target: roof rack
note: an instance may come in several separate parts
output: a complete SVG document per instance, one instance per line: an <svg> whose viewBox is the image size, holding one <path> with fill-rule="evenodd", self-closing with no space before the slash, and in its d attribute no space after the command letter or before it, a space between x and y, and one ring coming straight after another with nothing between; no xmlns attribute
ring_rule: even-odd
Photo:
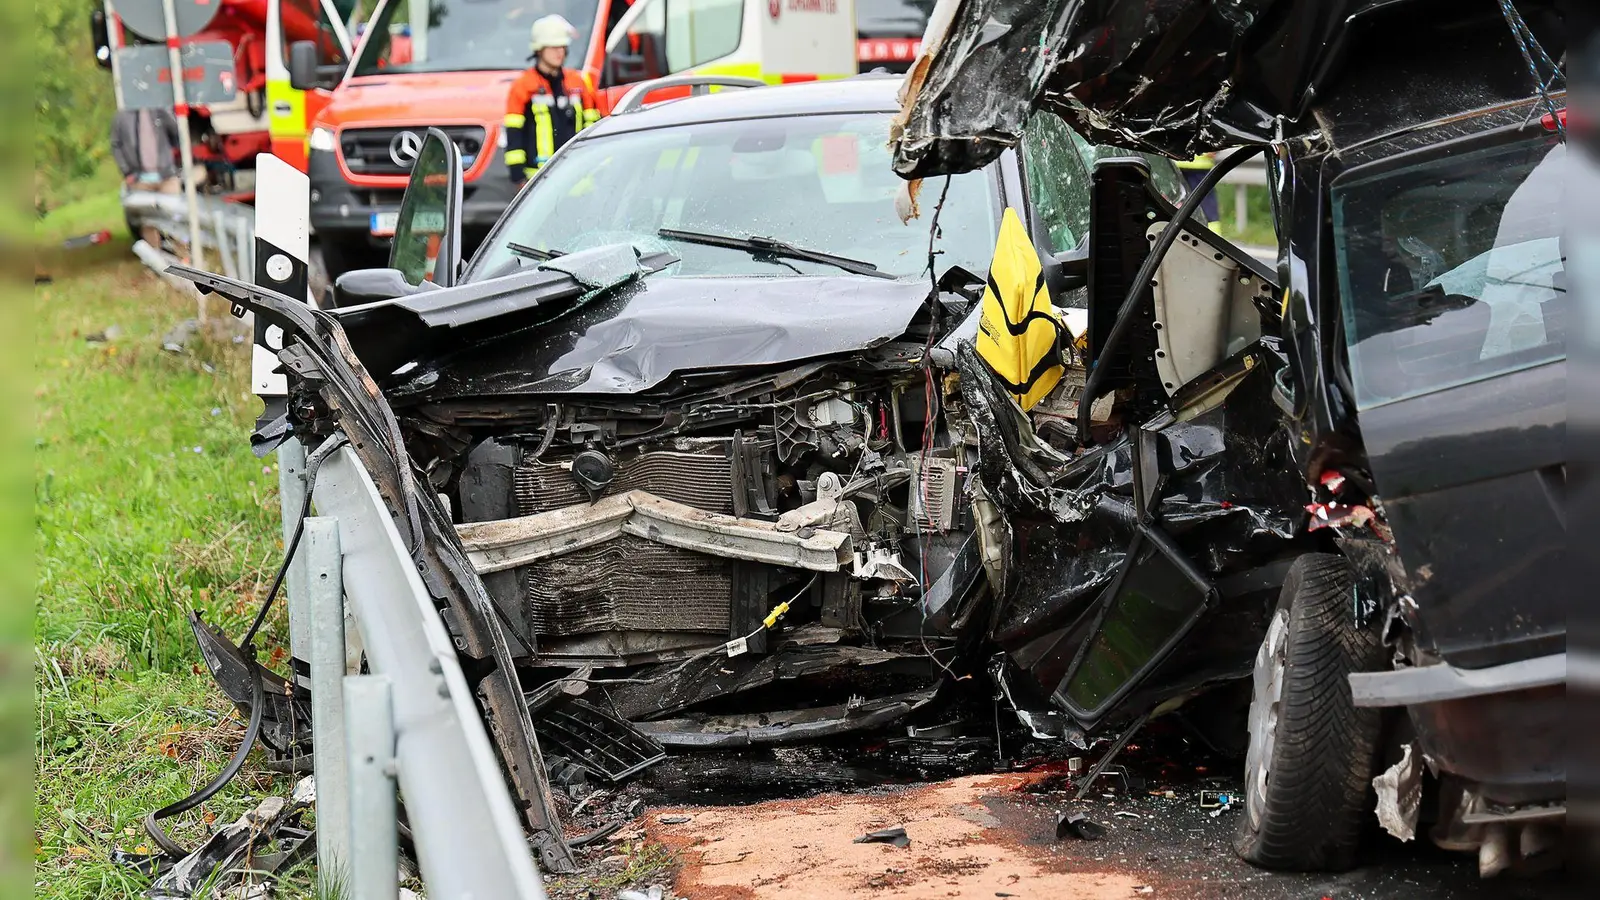
<svg viewBox="0 0 1600 900"><path fill-rule="evenodd" d="M624 94L612 111L613 116L633 112L644 106L645 97L662 88L689 87L691 96L709 93L713 87L746 88L766 87L768 82L753 78L732 76L698 75L685 75L665 77L637 84Z"/></svg>

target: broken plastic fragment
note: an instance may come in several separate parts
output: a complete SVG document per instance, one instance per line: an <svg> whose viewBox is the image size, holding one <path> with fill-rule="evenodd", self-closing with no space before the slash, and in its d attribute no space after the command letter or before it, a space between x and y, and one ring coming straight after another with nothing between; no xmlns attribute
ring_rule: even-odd
<svg viewBox="0 0 1600 900"><path fill-rule="evenodd" d="M1392 835L1402 841L1413 840L1419 815L1422 786L1422 770L1412 744L1403 744L1401 759L1374 779L1372 783L1377 797L1376 814L1380 824Z"/></svg>
<svg viewBox="0 0 1600 900"><path fill-rule="evenodd" d="M854 839L853 843L889 843L900 848L908 847L910 843L909 837L903 827L895 827L869 833Z"/></svg>
<svg viewBox="0 0 1600 900"><path fill-rule="evenodd" d="M1105 831L1104 827L1092 821L1083 813L1072 813L1058 816L1056 828L1056 836L1058 840L1073 837L1083 840L1099 840L1104 837Z"/></svg>

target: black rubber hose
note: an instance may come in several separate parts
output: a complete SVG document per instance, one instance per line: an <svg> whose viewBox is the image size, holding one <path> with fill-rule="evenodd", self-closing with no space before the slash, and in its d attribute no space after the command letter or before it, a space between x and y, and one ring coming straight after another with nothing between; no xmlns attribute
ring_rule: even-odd
<svg viewBox="0 0 1600 900"><path fill-rule="evenodd" d="M265 702L264 689L260 666L256 659L253 647L246 646L251 663L252 685L251 710L245 734L238 749L223 770L206 785L188 797L150 813L144 819L144 829L165 854L180 859L188 855L188 851L171 839L159 825L158 821L187 811L207 801L231 781L242 768L260 733Z"/></svg>
<svg viewBox="0 0 1600 900"><path fill-rule="evenodd" d="M1212 168L1185 200L1154 244L1130 285L1129 291L1119 309L1117 317L1102 346L1095 349L1095 358L1080 398L1077 419L1077 443L1081 448L1089 445L1092 406L1103 383L1106 368L1103 364L1110 356L1131 326L1134 309L1163 257L1182 230L1181 225L1189 220L1204 199L1225 175L1247 159L1266 149L1266 147L1243 149L1229 155Z"/></svg>

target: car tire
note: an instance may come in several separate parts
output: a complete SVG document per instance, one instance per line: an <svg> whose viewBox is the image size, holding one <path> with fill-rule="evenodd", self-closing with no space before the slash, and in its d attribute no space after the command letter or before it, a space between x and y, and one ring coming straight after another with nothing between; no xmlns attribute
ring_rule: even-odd
<svg viewBox="0 0 1600 900"><path fill-rule="evenodd" d="M1291 566L1257 658L1249 719L1250 732L1245 775L1244 806L1234 848L1244 860L1265 868L1299 871L1342 871L1353 867L1364 828L1382 726L1380 710L1354 707L1348 674L1376 670L1383 666L1385 651L1377 627L1357 623L1352 611L1353 573L1343 557L1317 552L1299 557Z"/></svg>

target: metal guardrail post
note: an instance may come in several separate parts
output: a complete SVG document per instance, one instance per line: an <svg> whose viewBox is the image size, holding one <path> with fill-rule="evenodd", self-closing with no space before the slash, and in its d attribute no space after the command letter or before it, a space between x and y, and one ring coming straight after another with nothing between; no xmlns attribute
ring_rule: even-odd
<svg viewBox="0 0 1600 900"><path fill-rule="evenodd" d="M237 221L235 250L239 271L250 273L255 271L254 259L251 250L253 246L253 231L250 220L245 217L239 217Z"/></svg>
<svg viewBox="0 0 1600 900"><path fill-rule="evenodd" d="M313 492L318 512L336 518L343 557L344 590L360 629L370 670L391 680L398 782L405 797L422 872L430 897L543 900L547 897L501 767L447 629L374 482L349 447L334 451L320 466Z"/></svg>
<svg viewBox="0 0 1600 900"><path fill-rule="evenodd" d="M395 741L392 683L382 675L351 675L344 678L345 721L348 731L348 747L350 852L346 896L351 900L394 900L399 889Z"/></svg>
<svg viewBox="0 0 1600 900"><path fill-rule="evenodd" d="M285 578L286 606L289 622L291 658L291 667L295 682L309 689L310 627L303 575L303 551L292 560ZM277 449L283 537L283 543L286 550L290 545L306 496L306 455L304 446L296 439L288 438Z"/></svg>
<svg viewBox="0 0 1600 900"><path fill-rule="evenodd" d="M229 253L228 231L225 213L219 208L212 210L213 227L215 232L217 255L224 274L231 278L237 278L239 270L236 258Z"/></svg>
<svg viewBox="0 0 1600 900"><path fill-rule="evenodd" d="M343 685L346 670L344 626L342 559L337 521L326 517L307 517L302 540L305 578L310 616L313 747L317 820L317 847L319 880L325 885L342 883L351 863L350 807L346 744L347 739Z"/></svg>

